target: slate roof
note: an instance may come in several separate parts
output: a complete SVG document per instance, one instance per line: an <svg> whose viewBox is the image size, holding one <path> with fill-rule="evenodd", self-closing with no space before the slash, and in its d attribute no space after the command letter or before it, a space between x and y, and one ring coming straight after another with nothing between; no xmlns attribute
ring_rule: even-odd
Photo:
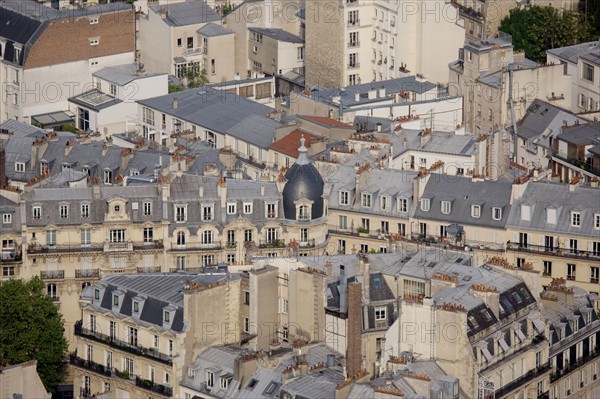
<svg viewBox="0 0 600 399"><path fill-rule="evenodd" d="M310 148L311 143L318 141L322 139L321 137L305 131L298 129L296 129L280 139L274 142L270 145L270 149L276 151L294 158L298 158L299 154L298 149L298 144L302 136L306 139L305 147Z"/></svg>
<svg viewBox="0 0 600 399"><path fill-rule="evenodd" d="M596 122L592 122L587 124L581 124L562 128L562 133L557 136L556 139L562 141L572 144L576 146L599 145L600 143L600 123Z"/></svg>
<svg viewBox="0 0 600 399"><path fill-rule="evenodd" d="M228 134L262 148L267 149L272 142L275 135L275 129L283 125L283 123L270 119L267 115L272 109L266 106L235 94L208 88L194 89L139 101L137 102L142 105L221 134ZM173 101L176 97L178 104L177 108L173 109Z"/></svg>
<svg viewBox="0 0 600 399"><path fill-rule="evenodd" d="M106 67L94 73L92 75L108 82L116 84L118 86L124 86L133 81L150 77L163 75L167 75L166 73L146 74L142 76L138 76L138 64L124 64L122 65Z"/></svg>
<svg viewBox="0 0 600 399"><path fill-rule="evenodd" d="M184 26L210 22L219 21L221 20L221 16L209 5L203 0L192 1L161 5L151 5L149 8L154 12L159 14L161 10L165 10L167 14L166 18L163 20L170 26Z"/></svg>
<svg viewBox="0 0 600 399"><path fill-rule="evenodd" d="M577 187L574 191L570 191L568 186L563 184L542 182L529 182L521 197L515 201L508 216L507 227L514 229L528 229L547 232L551 234L575 235L593 237L600 240L600 230L594 228L594 214L600 213L600 194L598 189L591 188ZM526 221L521 219L521 204L531 204L531 221ZM557 212L557 224L548 223L546 208L554 208ZM571 225L571 211L581 212L581 226L575 227Z"/></svg>
<svg viewBox="0 0 600 399"><path fill-rule="evenodd" d="M403 129L392 134L376 134L377 137L385 138L389 140L393 146L393 158L396 158L408 151L420 151L428 153L435 153L468 157L476 153L476 142L472 135L460 135L449 132L441 132L435 131L431 132L428 140L423 145L421 142L422 131L413 129Z"/></svg>
<svg viewBox="0 0 600 399"><path fill-rule="evenodd" d="M565 47L550 49L546 50L547 53L573 64L577 64L579 57L592 53L596 52L600 49L598 41L593 41Z"/></svg>
<svg viewBox="0 0 600 399"><path fill-rule="evenodd" d="M0 125L0 129L7 130L15 136L26 136L32 139L41 137L47 134L45 130L26 123L21 122L13 119L8 119Z"/></svg>
<svg viewBox="0 0 600 399"><path fill-rule="evenodd" d="M249 27L248 30L259 33L263 35L271 38L278 41L293 43L297 43L299 44L304 43L304 40L298 36L286 31L282 29L274 28L267 28Z"/></svg>
<svg viewBox="0 0 600 399"><path fill-rule="evenodd" d="M209 22L201 28L197 30L197 33L207 37L213 37L225 35L234 34L234 32L230 29L226 28L221 25L211 22Z"/></svg>
<svg viewBox="0 0 600 399"><path fill-rule="evenodd" d="M425 188L422 198L430 198L430 211L421 210L420 204L415 205L414 218L426 219L462 225L474 225L503 229L507 222L509 213L511 209L510 201L512 189L511 182L473 181L468 177L431 174ZM451 212L447 214L442 213L441 206L441 201L451 201ZM493 220L492 207L498 207L502 209L501 220ZM480 218L474 218L471 213L471 205L480 205Z"/></svg>
<svg viewBox="0 0 600 399"><path fill-rule="evenodd" d="M327 117L314 116L306 115L300 115L299 118L307 120L322 126L331 127L345 128L349 129L353 129L353 126L343 122Z"/></svg>

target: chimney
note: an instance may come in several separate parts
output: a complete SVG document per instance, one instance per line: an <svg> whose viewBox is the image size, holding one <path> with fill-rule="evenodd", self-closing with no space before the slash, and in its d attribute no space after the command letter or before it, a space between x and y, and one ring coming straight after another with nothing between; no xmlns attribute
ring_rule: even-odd
<svg viewBox="0 0 600 399"><path fill-rule="evenodd" d="M413 183L413 188L414 202L417 206L424 192L426 186L430 177L430 173L423 173L419 172L419 174L414 178Z"/></svg>
<svg viewBox="0 0 600 399"><path fill-rule="evenodd" d="M430 141L431 137L431 132L427 129L423 129L425 130L421 130L420 135L420 142L422 147L428 143Z"/></svg>
<svg viewBox="0 0 600 399"><path fill-rule="evenodd" d="M377 97L377 90L372 88L368 91L368 99L376 99Z"/></svg>
<svg viewBox="0 0 600 399"><path fill-rule="evenodd" d="M380 98L384 98L386 95L386 90L385 86L381 86L381 88L379 90L379 96Z"/></svg>
<svg viewBox="0 0 600 399"><path fill-rule="evenodd" d="M173 98L172 104L172 108L175 109L179 108L178 107L178 100L177 98Z"/></svg>
<svg viewBox="0 0 600 399"><path fill-rule="evenodd" d="M326 364L327 368L331 368L335 367L336 363L336 358L335 354L328 354L327 356L327 360Z"/></svg>
<svg viewBox="0 0 600 399"><path fill-rule="evenodd" d="M199 197L202 198L203 198L203 187L204 186L200 185L199 190Z"/></svg>
<svg viewBox="0 0 600 399"><path fill-rule="evenodd" d="M340 282L339 287L340 303L339 308L340 306L340 313L348 313L347 290L347 277L345 271L345 266L341 264L340 269Z"/></svg>
<svg viewBox="0 0 600 399"><path fill-rule="evenodd" d="M133 150L130 148L126 148L121 151L121 170L123 170L127 169L128 165L133 157Z"/></svg>
<svg viewBox="0 0 600 399"><path fill-rule="evenodd" d="M368 303L370 299L370 262L367 256L363 255L361 255L361 260L363 264L363 297Z"/></svg>
<svg viewBox="0 0 600 399"><path fill-rule="evenodd" d="M377 132L381 132L382 128L382 125L379 121L376 125L376 128Z"/></svg>
<svg viewBox="0 0 600 399"><path fill-rule="evenodd" d="M260 193L261 197L264 197L265 195L265 188L264 184L261 184L260 189Z"/></svg>
<svg viewBox="0 0 600 399"><path fill-rule="evenodd" d="M362 368L362 355L361 351L362 341L361 337L362 329L362 288L360 283L354 282L348 285L348 305L347 334L346 367L348 376L352 376L358 373Z"/></svg>
<svg viewBox="0 0 600 399"><path fill-rule="evenodd" d="M74 141L73 139L68 139L65 145L64 154L66 156L67 156L72 152L74 145Z"/></svg>
<svg viewBox="0 0 600 399"><path fill-rule="evenodd" d="M331 278L332 274L333 274L331 261L327 260L325 264L326 272L327 272L327 276L330 276Z"/></svg>
<svg viewBox="0 0 600 399"><path fill-rule="evenodd" d="M106 155L108 151L108 147L109 147L108 143L104 143L102 147L102 156L106 156Z"/></svg>
<svg viewBox="0 0 600 399"><path fill-rule="evenodd" d="M599 186L599 182L597 177L596 176L593 180L592 179L590 184L592 189L593 188L598 188Z"/></svg>
<svg viewBox="0 0 600 399"><path fill-rule="evenodd" d="M355 102L360 102L360 94L359 92L355 92L355 95L354 96Z"/></svg>

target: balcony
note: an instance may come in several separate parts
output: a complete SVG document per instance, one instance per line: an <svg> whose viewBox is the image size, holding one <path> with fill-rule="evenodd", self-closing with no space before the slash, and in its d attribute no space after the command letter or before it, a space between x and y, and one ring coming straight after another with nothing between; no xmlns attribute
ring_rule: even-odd
<svg viewBox="0 0 600 399"><path fill-rule="evenodd" d="M161 271L161 267L159 266L155 266L153 267L137 267L137 273L160 273Z"/></svg>
<svg viewBox="0 0 600 399"><path fill-rule="evenodd" d="M551 155L558 160L565 162L569 164L575 168L587 172L596 176L600 176L600 169L587 162L586 161L570 155L554 150L553 150Z"/></svg>
<svg viewBox="0 0 600 399"><path fill-rule="evenodd" d="M533 370L505 385L499 389L495 391L494 397L498 399L508 395L513 391L531 382L536 378L541 376L549 372L551 368L550 363L546 363L537 367Z"/></svg>
<svg viewBox="0 0 600 399"><path fill-rule="evenodd" d="M17 252L13 250L11 251L3 250L0 254L0 264L3 265L8 265L18 263L22 263L22 256L20 252L21 251Z"/></svg>
<svg viewBox="0 0 600 399"><path fill-rule="evenodd" d="M202 47L197 47L193 48L188 48L183 50L183 55L184 57L188 57L195 56L203 54L207 54L207 49L205 49Z"/></svg>
<svg viewBox="0 0 600 399"><path fill-rule="evenodd" d="M548 247L540 245L536 245L507 241L507 250L552 256L557 256L577 259L600 260L600 252L577 250L568 248L552 247Z"/></svg>
<svg viewBox="0 0 600 399"><path fill-rule="evenodd" d="M69 363L74 366L94 372L108 377L112 376L112 369L108 368L103 365L96 363L92 361L88 361L80 358L73 354L71 354Z"/></svg>
<svg viewBox="0 0 600 399"><path fill-rule="evenodd" d="M133 243L131 242L112 242L108 241L110 242L105 242L103 248L104 252L132 252L133 250Z"/></svg>
<svg viewBox="0 0 600 399"><path fill-rule="evenodd" d="M360 68L360 64L359 62L355 62L353 63L349 63L347 67L347 68L351 69L356 68Z"/></svg>
<svg viewBox="0 0 600 399"><path fill-rule="evenodd" d="M134 242L133 245L133 249L134 251L147 250L162 250L164 249L164 245L162 240L153 240L155 241L143 242Z"/></svg>
<svg viewBox="0 0 600 399"><path fill-rule="evenodd" d="M100 252L104 249L103 245L99 244L91 244L87 245L77 244L53 245L49 246L44 246L37 244L30 244L27 249L27 254L48 254L71 253L79 253L96 252Z"/></svg>
<svg viewBox="0 0 600 399"><path fill-rule="evenodd" d="M237 243L235 242L227 242L226 245L226 249L233 249L237 248Z"/></svg>
<svg viewBox="0 0 600 399"><path fill-rule="evenodd" d="M146 380L136 376L135 379L135 385L144 389L169 397L173 395L172 388L168 386L156 383L150 380Z"/></svg>
<svg viewBox="0 0 600 399"><path fill-rule="evenodd" d="M125 342L101 333L87 329L82 327L82 323L81 320L75 323L75 335L81 336L110 346L133 354L142 356L165 364L172 365L172 356L167 355L159 352L153 348L147 348Z"/></svg>
<svg viewBox="0 0 600 399"><path fill-rule="evenodd" d="M286 246L284 241L279 239L275 239L273 240L261 240L259 243L259 248L285 248L285 246Z"/></svg>
<svg viewBox="0 0 600 399"><path fill-rule="evenodd" d="M204 251L214 251L222 249L222 245L220 241L216 241L211 243L187 243L183 245L174 245L171 247L171 251L176 252Z"/></svg>
<svg viewBox="0 0 600 399"><path fill-rule="evenodd" d="M356 20L350 20L347 22L347 26L350 28L355 27L359 27L360 25L360 20L358 19L354 19Z"/></svg>
<svg viewBox="0 0 600 399"><path fill-rule="evenodd" d="M75 278L99 278L99 269L77 269L79 270L75 270Z"/></svg>
<svg viewBox="0 0 600 399"><path fill-rule="evenodd" d="M348 47L352 48L356 47L359 47L360 46L360 42L358 41L352 41L348 43Z"/></svg>
<svg viewBox="0 0 600 399"><path fill-rule="evenodd" d="M582 366L597 358L600 354L600 348L596 347L594 351L590 353L586 356L580 358L573 363L562 369L558 369L550 374L550 384L558 380L564 376L578 369Z"/></svg>
<svg viewBox="0 0 600 399"><path fill-rule="evenodd" d="M64 279L64 270L54 270L52 271L40 271L40 278L43 280L55 280Z"/></svg>

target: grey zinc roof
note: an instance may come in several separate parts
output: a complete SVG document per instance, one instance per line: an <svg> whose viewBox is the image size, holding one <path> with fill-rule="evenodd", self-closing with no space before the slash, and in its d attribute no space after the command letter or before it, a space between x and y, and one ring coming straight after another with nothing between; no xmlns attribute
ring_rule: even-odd
<svg viewBox="0 0 600 399"><path fill-rule="evenodd" d="M560 133L564 121L571 125L578 121L581 123L586 123L585 119L580 118L572 113L562 109L542 100L536 99L529 107L524 117L517 123L517 132L518 136L528 140L537 140L536 144L549 149L549 137L554 137ZM513 130L512 125L509 130Z"/></svg>
<svg viewBox="0 0 600 399"><path fill-rule="evenodd" d="M593 222L594 214L600 212L600 193L599 189L578 187L572 192L567 185L550 183L534 182L529 182L521 198L514 203L508 217L507 226L516 229L529 229L548 232L550 234L561 234L586 236L600 238L600 230L594 228ZM521 204L531 204L531 221L524 221L521 217ZM555 208L557 212L557 224L547 223L546 208ZM581 211L581 226L575 228L571 224L571 211Z"/></svg>
<svg viewBox="0 0 600 399"><path fill-rule="evenodd" d="M393 146L394 152L392 157L396 158L405 152L411 150L434 153L463 156L470 156L476 153L476 143L472 135L460 135L449 132L442 132L434 131L430 133L430 138L425 144L421 145L421 130L407 129L402 130L389 135L382 135L382 137L389 139Z"/></svg>
<svg viewBox="0 0 600 399"><path fill-rule="evenodd" d="M153 76L165 75L167 74L146 74L140 77L137 72L138 68L138 64L125 64L116 66L106 67L94 73L95 74L92 75L119 86L123 86L135 80Z"/></svg>
<svg viewBox="0 0 600 399"><path fill-rule="evenodd" d="M595 41L593 42L588 42L575 45L552 49L546 50L547 53L569 62L574 64L578 64L578 58L583 55L587 54L594 51L598 49L599 41Z"/></svg>
<svg viewBox="0 0 600 399"><path fill-rule="evenodd" d="M267 395L266 392L267 387L272 383L278 384L280 386L283 381L281 374L261 367L258 367L254 374L247 381L240 391L237 397L239 399L248 399L271 398L275 397L275 394L278 390L273 393L273 395ZM251 388L249 384L251 380L256 380L255 385Z"/></svg>
<svg viewBox="0 0 600 399"><path fill-rule="evenodd" d="M196 358L194 362L188 365L188 369L196 370L192 379L186 370L181 385L195 390L201 392L205 390L206 386L206 371L211 370L214 374L215 381L222 377L220 376L233 378L235 367L235 359L244 352L241 348L237 348L224 346L212 347L205 350ZM230 398L235 397L235 393L238 389L239 381L234 380L228 386L227 390L220 389L220 384L215 384L210 391L211 397L226 398Z"/></svg>
<svg viewBox="0 0 600 399"><path fill-rule="evenodd" d="M77 9L63 9L59 10L51 7L46 6L34 0L23 0L19 1L9 0L0 0L0 7L20 14L39 21L46 21L64 19L70 19L89 16L98 15L132 9L132 5L122 2L115 2L107 4L94 4L94 6Z"/></svg>
<svg viewBox="0 0 600 399"><path fill-rule="evenodd" d="M600 144L600 123L594 122L592 123L575 125L575 126L564 127L561 134L556 137L557 139L577 146L590 145L596 145Z"/></svg>
<svg viewBox="0 0 600 399"><path fill-rule="evenodd" d="M234 34L234 32L230 29L226 28L221 25L215 23L209 22L201 28L197 30L197 33L207 37L212 37L225 35Z"/></svg>
<svg viewBox="0 0 600 399"><path fill-rule="evenodd" d="M275 129L283 124L267 117L271 108L235 94L208 88L201 89L194 89L139 101L140 104L222 134L228 134L265 149L271 144L275 135ZM173 108L173 99L177 99L178 108Z"/></svg>
<svg viewBox="0 0 600 399"><path fill-rule="evenodd" d="M581 56L581 59L587 62L589 62L597 66L600 66L600 47L595 47L597 48L592 51L588 53Z"/></svg>
<svg viewBox="0 0 600 399"><path fill-rule="evenodd" d="M0 129L5 129L14 134L14 136L27 136L32 138L36 138L44 136L47 132L45 130L13 119L10 119L0 124Z"/></svg>
<svg viewBox="0 0 600 399"><path fill-rule="evenodd" d="M150 6L151 10L158 14L163 10L167 13L166 17L164 20L169 26L183 26L203 23L215 21L219 21L221 17L212 7L202 0L190 1L171 4Z"/></svg>
<svg viewBox="0 0 600 399"><path fill-rule="evenodd" d="M279 41L294 43L304 43L304 40L298 36L286 31L282 29L270 28L262 28L252 27L248 29L253 32L256 32Z"/></svg>
<svg viewBox="0 0 600 399"><path fill-rule="evenodd" d="M430 198L430 211L423 211L418 204L415 208L414 217L464 225L473 225L504 229L511 206L510 201L512 186L510 182L473 181L467 177L431 174L425 188L423 198ZM447 214L441 213L441 201L451 201L451 212ZM471 214L471 205L481 205L480 218L473 218ZM492 216L492 207L498 207L502 209L501 220L494 220Z"/></svg>

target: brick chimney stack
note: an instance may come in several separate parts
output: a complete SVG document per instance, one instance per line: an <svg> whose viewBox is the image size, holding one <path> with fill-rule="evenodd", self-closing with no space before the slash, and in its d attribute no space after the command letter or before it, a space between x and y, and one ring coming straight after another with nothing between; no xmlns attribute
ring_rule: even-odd
<svg viewBox="0 0 600 399"><path fill-rule="evenodd" d="M362 284L355 282L347 285L348 295L348 328L347 335L348 339L346 355L346 368L348 376L352 376L359 372L362 368L361 336L362 330Z"/></svg>

